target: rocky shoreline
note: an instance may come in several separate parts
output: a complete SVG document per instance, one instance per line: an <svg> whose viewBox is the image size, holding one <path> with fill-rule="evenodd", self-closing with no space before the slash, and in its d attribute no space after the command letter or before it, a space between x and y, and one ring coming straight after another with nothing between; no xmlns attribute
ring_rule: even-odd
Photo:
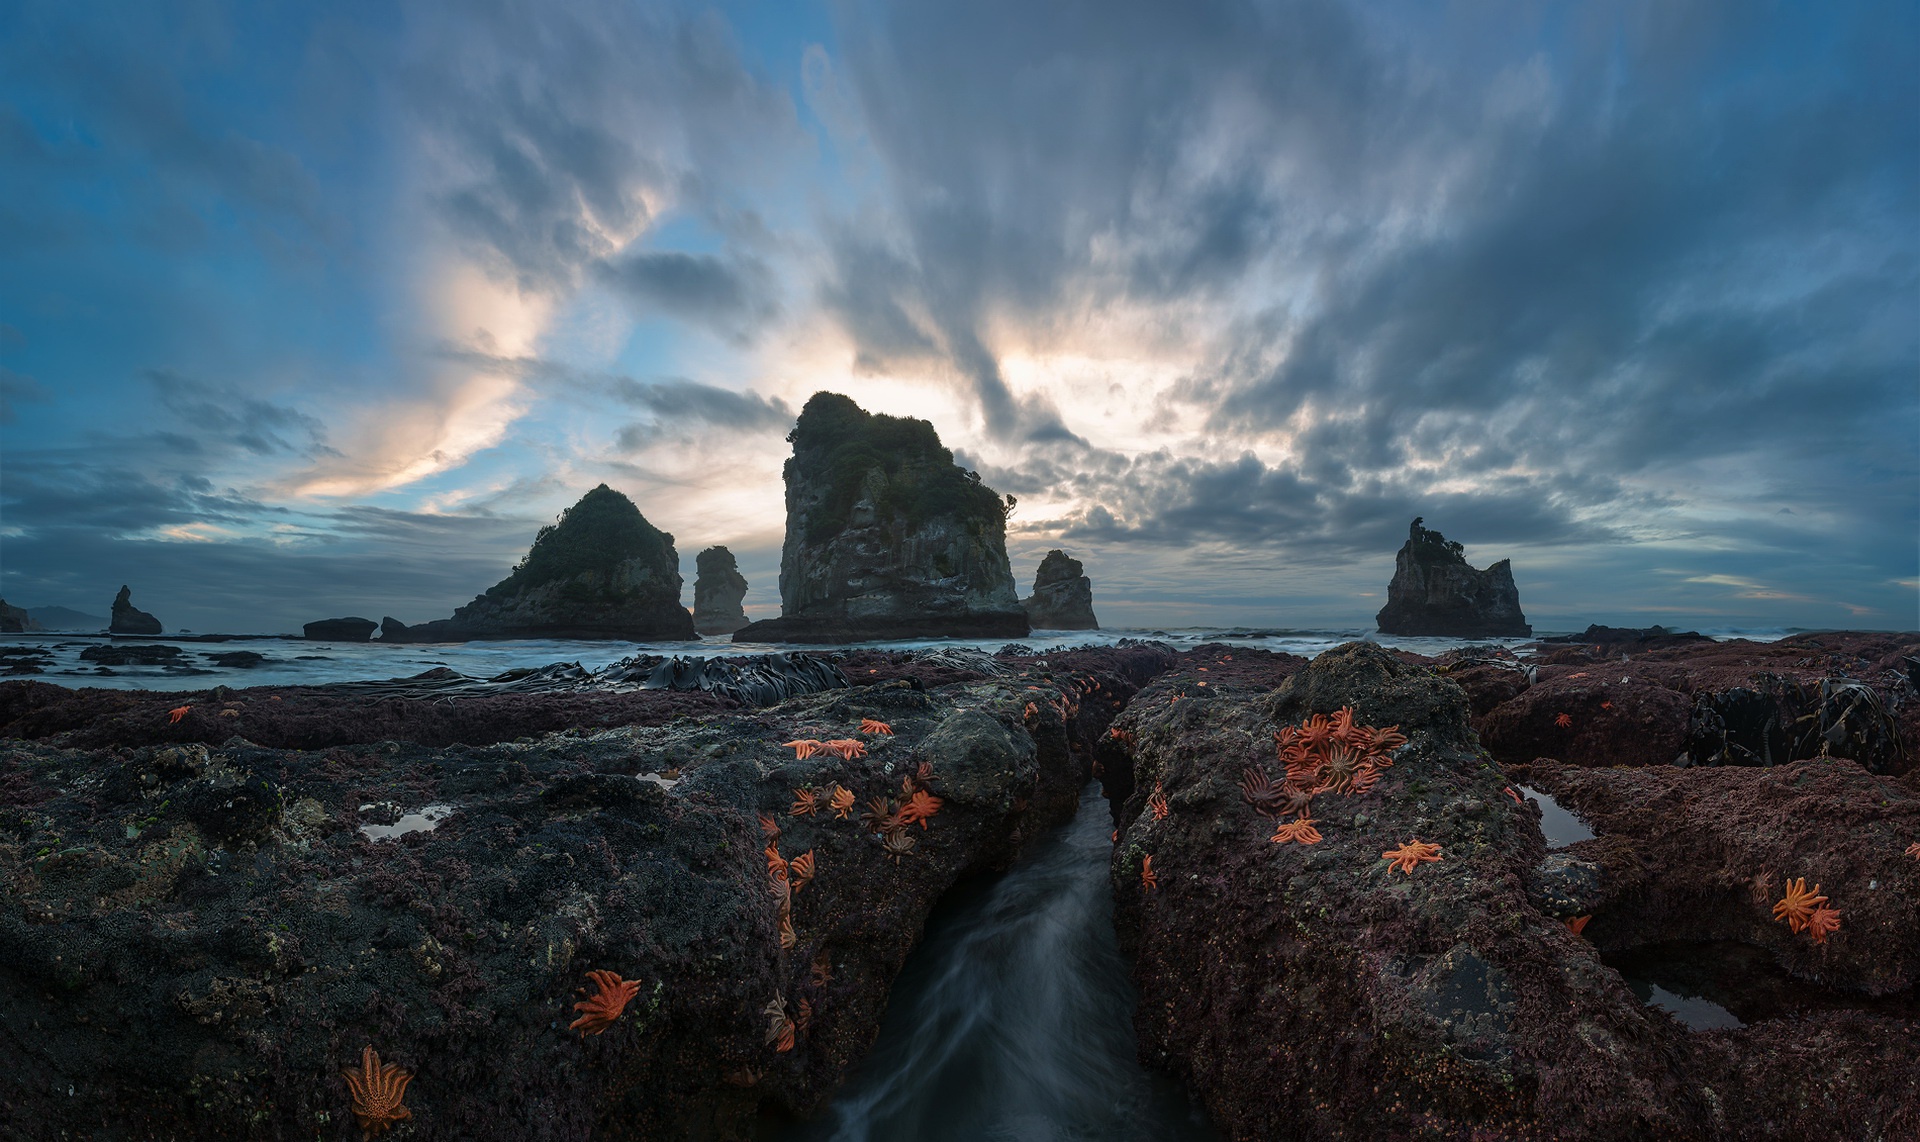
<svg viewBox="0 0 1920 1142"><path fill-rule="evenodd" d="M1133 964L1141 1058L1183 1080L1229 1138L1896 1138L1920 1128L1920 932L1910 923L1920 891L1920 783L1914 756L1920 635L1838 632L1758 644L1652 636L1420 655L1351 643L1309 660L1245 647L1135 645L1046 654L856 650L831 657L851 684L759 707L705 690L461 694L316 687L153 693L0 682L0 1036L16 1063L0 1081L0 1133L24 1139L357 1137L344 1070L369 1046L413 1074L397 1138L747 1138L759 1113L816 1114L874 1037L890 986L936 901L968 873L1003 868L1097 777L1114 805L1116 926ZM1732 1030L1692 1031L1634 993L1620 972L1684 946L1730 981L1735 959L1779 982ZM1348 775L1308 799L1306 828L1286 800L1282 745L1345 708L1370 745L1315 772ZM590 970L640 983L626 1013L592 1038L568 1030ZM1772 914L1793 878L1820 887L1839 919L1819 943ZM1521 782L1582 815L1598 836L1549 849ZM812 863L798 890L772 873L805 853ZM914 792L939 799L933 816L898 819ZM785 742L856 743L807 758Z"/></svg>

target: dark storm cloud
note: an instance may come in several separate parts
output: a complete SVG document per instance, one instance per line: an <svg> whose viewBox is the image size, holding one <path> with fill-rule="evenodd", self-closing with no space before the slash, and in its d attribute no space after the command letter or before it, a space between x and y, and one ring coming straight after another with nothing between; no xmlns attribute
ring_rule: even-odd
<svg viewBox="0 0 1920 1142"><path fill-rule="evenodd" d="M49 393L46 387L34 378L0 366L0 424L12 423L17 417L15 405L21 402L43 403L49 399Z"/></svg>
<svg viewBox="0 0 1920 1142"><path fill-rule="evenodd" d="M582 369L569 364L532 357L504 357L450 346L440 349L438 356L478 369L533 382L549 393L604 396L651 415L656 419L686 425L698 424L739 431L782 430L789 428L796 414L785 401L753 392L739 392L682 378L642 381L628 376Z"/></svg>
<svg viewBox="0 0 1920 1142"><path fill-rule="evenodd" d="M404 88L422 126L448 154L447 170L458 172L439 198L443 215L458 233L528 290L565 289L651 220L643 192L702 218L722 233L750 243L756 235L753 216L731 199L734 187L755 181L761 166L797 139L794 110L786 94L746 69L729 27L714 13L685 14L641 5L590 2L562 6L504 1L421 22ZM608 267L615 280L630 280L633 266ZM644 263L633 288L647 288Z"/></svg>
<svg viewBox="0 0 1920 1142"><path fill-rule="evenodd" d="M177 430L169 435L170 441L200 451L200 440L211 438L259 456L282 454L307 457L340 454L325 443L325 425L318 419L295 409L243 394L231 386L218 386L190 379L166 369L151 369L145 375L159 395L162 404L187 431Z"/></svg>
<svg viewBox="0 0 1920 1142"><path fill-rule="evenodd" d="M712 329L737 340L748 340L778 312L765 264L753 259L725 259L709 255L665 251L625 254L596 264L595 277L649 311L663 312Z"/></svg>

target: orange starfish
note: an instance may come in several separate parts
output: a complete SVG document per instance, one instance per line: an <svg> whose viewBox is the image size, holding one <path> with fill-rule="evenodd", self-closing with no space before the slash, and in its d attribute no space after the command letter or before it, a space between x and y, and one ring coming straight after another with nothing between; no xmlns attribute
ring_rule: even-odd
<svg viewBox="0 0 1920 1142"><path fill-rule="evenodd" d="M815 862L812 849L810 849L792 859L788 864L788 870L792 891L797 892L804 888L815 876Z"/></svg>
<svg viewBox="0 0 1920 1142"><path fill-rule="evenodd" d="M1148 799L1147 804L1154 820L1163 820L1169 815L1170 809L1168 802L1164 794L1161 781L1156 780L1153 792Z"/></svg>
<svg viewBox="0 0 1920 1142"><path fill-rule="evenodd" d="M1909 845L1905 851L1905 855L1908 855L1920 860L1920 841Z"/></svg>
<svg viewBox="0 0 1920 1142"><path fill-rule="evenodd" d="M1554 724L1558 727L1563 728L1569 728L1572 724L1572 719L1570 715L1564 712L1557 714L1554 720Z"/></svg>
<svg viewBox="0 0 1920 1142"><path fill-rule="evenodd" d="M178 724L191 710L191 705L183 705L183 706L169 710L169 724Z"/></svg>
<svg viewBox="0 0 1920 1142"><path fill-rule="evenodd" d="M778 838L781 834L781 829L774 817L767 813L759 813L758 818L764 835L769 838Z"/></svg>
<svg viewBox="0 0 1920 1142"><path fill-rule="evenodd" d="M813 962L810 972L810 979L814 987L823 989L829 985L833 976L830 962L823 951L819 957Z"/></svg>
<svg viewBox="0 0 1920 1142"><path fill-rule="evenodd" d="M1591 919L1591 914L1566 920L1565 924L1569 931L1575 935L1581 935Z"/></svg>
<svg viewBox="0 0 1920 1142"><path fill-rule="evenodd" d="M573 1005L573 1009L584 1013L569 1025L569 1029L579 1029L583 1039L586 1035L603 1033L623 1012L625 1007L638 991L639 981L625 981L616 973L606 970L596 970L586 973L595 988L595 994ZM585 996L586 989L582 988L577 993Z"/></svg>
<svg viewBox="0 0 1920 1142"><path fill-rule="evenodd" d="M382 1064L378 1055L368 1044L363 1049L360 1069L340 1072L348 1085L352 1101L351 1111L363 1131L363 1138L370 1138L391 1128L395 1122L412 1118L410 1110L402 1104L405 1089L413 1076L410 1072L394 1064Z"/></svg>
<svg viewBox="0 0 1920 1142"><path fill-rule="evenodd" d="M1023 713L1023 719L1031 719L1037 714L1038 708L1034 702L1030 701L1026 703Z"/></svg>
<svg viewBox="0 0 1920 1142"><path fill-rule="evenodd" d="M891 736L893 732L889 724L885 722L870 718L862 718L858 732L865 734Z"/></svg>
<svg viewBox="0 0 1920 1142"><path fill-rule="evenodd" d="M928 828L927 820L938 813L943 804L942 799L924 790L918 790L913 793L899 811L898 816L902 825L918 822L922 825L923 830Z"/></svg>
<svg viewBox="0 0 1920 1142"><path fill-rule="evenodd" d="M1440 860L1440 846L1431 843L1421 842L1416 838L1397 849L1383 852L1381 856L1391 862L1390 867L1410 874L1418 863Z"/></svg>
<svg viewBox="0 0 1920 1142"><path fill-rule="evenodd" d="M1310 845L1321 841L1323 836L1313 827L1314 821L1304 816L1292 822L1279 825L1271 839L1273 843L1284 843L1297 842L1304 845Z"/></svg>
<svg viewBox="0 0 1920 1142"><path fill-rule="evenodd" d="M1614 708L1614 704L1609 700L1601 702L1601 708L1604 710L1610 710Z"/></svg>
<svg viewBox="0 0 1920 1142"><path fill-rule="evenodd" d="M763 1013L769 1017L769 1027L764 1042L775 1047L776 1053L790 1051L794 1045L795 1027L786 1012L786 1003L783 996L778 995L763 1009Z"/></svg>
<svg viewBox="0 0 1920 1142"><path fill-rule="evenodd" d="M794 789L794 802L790 809L790 815L797 816L812 816L819 808L817 795L811 789Z"/></svg>
<svg viewBox="0 0 1920 1142"><path fill-rule="evenodd" d="M1786 896L1773 906L1773 918L1785 920L1792 932L1797 933L1807 928L1809 919L1816 907L1826 902L1828 898L1819 894L1820 885L1816 884L1810 893L1805 887L1805 877L1787 881Z"/></svg>
<svg viewBox="0 0 1920 1142"><path fill-rule="evenodd" d="M1522 797L1511 787L1509 786L1504 788L1503 792L1512 799L1516 805L1523 804Z"/></svg>
<svg viewBox="0 0 1920 1142"><path fill-rule="evenodd" d="M1826 936L1840 927L1840 914L1837 910L1824 906L1814 908L1807 919L1804 927L1814 943L1824 945Z"/></svg>
<svg viewBox="0 0 1920 1142"><path fill-rule="evenodd" d="M784 950L792 950L797 944L797 937L792 926L790 910L783 910L779 918L778 929L780 947Z"/></svg>
<svg viewBox="0 0 1920 1142"><path fill-rule="evenodd" d="M836 783L832 788L829 799L829 805L834 811L837 819L848 819L855 802L854 794Z"/></svg>
<svg viewBox="0 0 1920 1142"><path fill-rule="evenodd" d="M788 862L782 858L775 843L770 840L764 851L770 879L777 885L786 883L788 879Z"/></svg>
<svg viewBox="0 0 1920 1142"><path fill-rule="evenodd" d="M823 743L814 739L797 739L782 744L782 748L794 748L796 752L796 760L804 760L822 752Z"/></svg>
<svg viewBox="0 0 1920 1142"><path fill-rule="evenodd" d="M824 751L847 760L866 756L866 748L864 744L856 739L834 739L824 743L822 747Z"/></svg>
<svg viewBox="0 0 1920 1142"><path fill-rule="evenodd" d="M1144 891L1152 891L1157 889L1157 878L1152 868L1153 856L1149 854L1143 858L1141 869L1142 882Z"/></svg>

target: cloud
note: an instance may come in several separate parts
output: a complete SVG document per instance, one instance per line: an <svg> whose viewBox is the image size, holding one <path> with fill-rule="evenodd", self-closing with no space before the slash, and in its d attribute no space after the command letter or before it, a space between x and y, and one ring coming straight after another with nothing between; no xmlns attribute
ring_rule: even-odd
<svg viewBox="0 0 1920 1142"><path fill-rule="evenodd" d="M187 446L197 450L199 439L216 438L259 456L284 455L311 457L341 455L325 443L326 429L322 421L298 410L243 394L231 386L218 386L187 378L167 369L149 369L144 376L156 389L163 406L188 428L188 434L174 433L173 441L195 441Z"/></svg>
<svg viewBox="0 0 1920 1142"><path fill-rule="evenodd" d="M46 387L34 378L0 366L0 424L10 424L17 420L16 404L20 402L45 403L50 395Z"/></svg>
<svg viewBox="0 0 1920 1142"><path fill-rule="evenodd" d="M748 340L778 312L765 265L753 259L724 259L712 256L666 251L625 254L594 264L595 277L639 305L643 311L664 312L740 340Z"/></svg>

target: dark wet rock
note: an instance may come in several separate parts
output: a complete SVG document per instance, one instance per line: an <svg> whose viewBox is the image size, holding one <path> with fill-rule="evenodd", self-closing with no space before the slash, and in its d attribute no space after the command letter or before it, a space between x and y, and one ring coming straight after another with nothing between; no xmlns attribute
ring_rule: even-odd
<svg viewBox="0 0 1920 1142"><path fill-rule="evenodd" d="M184 664L184 652L177 646L153 644L107 644L87 647L77 655L81 661L106 666L149 665L171 666Z"/></svg>
<svg viewBox="0 0 1920 1142"><path fill-rule="evenodd" d="M1006 503L974 473L959 469L929 422L866 412L844 396L822 392L811 397L788 438L795 451L785 467L787 522L780 577L782 616L750 624L735 633L735 641L839 642L918 637L1023 637L1030 627L1018 600L1004 544Z"/></svg>
<svg viewBox="0 0 1920 1142"><path fill-rule="evenodd" d="M218 666L231 669L251 669L269 661L264 654L251 651L233 651L204 655L207 660Z"/></svg>
<svg viewBox="0 0 1920 1142"><path fill-rule="evenodd" d="M1079 561L1069 557L1060 549L1051 549L1037 568L1032 595L1021 601L1032 627L1039 630L1090 630L1099 628L1091 603L1091 583Z"/></svg>
<svg viewBox="0 0 1920 1142"><path fill-rule="evenodd" d="M692 616L680 601L682 582L672 535L653 528L629 498L604 484L590 490L554 523L540 529L528 553L511 574L447 618L383 633L383 640L426 642L524 638L616 639L638 641L672 641L696 639Z"/></svg>
<svg viewBox="0 0 1920 1142"><path fill-rule="evenodd" d="M813 694L773 708L447 749L394 741L308 750L266 748L244 740L83 750L16 741L0 754L0 803L26 808L0 813L0 1028L14 1061L0 1075L0 1134L27 1142L65 1138L287 1138L354 1134L340 1072L368 1045L408 1071L409 1137L483 1139L748 1138L762 1109L812 1114L872 1041L892 982L935 901L966 873L1005 867L1027 839L1070 814L1087 771L1085 735L1105 728L1085 694L1132 695L1126 677L1024 662L991 679L918 690L907 680ZM903 781L917 781L945 802L894 861L856 818L791 813L796 789L849 788L859 800L901 796ZM605 1034L586 1038L566 1029L587 971L603 968L640 982L640 994ZM792 947L780 940L780 900L770 892L763 814L783 859L811 853L817 875L791 897ZM796 759L784 740L860 738L866 757ZM792 1051L775 1050L767 1008L798 1018L807 1013ZM363 830L412 820L429 826L384 841ZM856 734L862 717L890 722L892 736ZM1116 666L1157 656L1144 650L1109 658ZM257 708L260 691L229 695Z"/></svg>
<svg viewBox="0 0 1920 1142"><path fill-rule="evenodd" d="M22 633L42 630L41 626L26 609L7 604L4 599L0 597L0 633Z"/></svg>
<svg viewBox="0 0 1920 1142"><path fill-rule="evenodd" d="M1685 756L1687 727L1693 702L1686 694L1616 665L1596 667L1592 672L1542 671L1531 686L1493 707L1475 723L1487 751L1504 763L1551 757L1584 765L1668 765Z"/></svg>
<svg viewBox="0 0 1920 1142"><path fill-rule="evenodd" d="M381 641L394 642L406 642L409 629L407 625L390 616L384 616L379 627Z"/></svg>
<svg viewBox="0 0 1920 1142"><path fill-rule="evenodd" d="M1599 836L1564 849L1565 858L1598 865L1605 895L1585 899L1594 917L1585 934L1609 953L1672 940L1734 940L1769 952L1779 964L1803 979L1874 995L1910 992L1920 980L1920 926L1914 923L1914 901L1920 898L1920 863L1904 851L1920 839L1920 795L1909 781L1870 774L1852 761L1803 762L1767 769L1736 767L1698 768L1589 769L1542 760L1531 766L1529 781L1587 822ZM1772 905L1784 896L1786 880L1804 878L1841 913L1841 927L1821 946L1773 917Z"/></svg>
<svg viewBox="0 0 1920 1142"><path fill-rule="evenodd" d="M704 635L732 633L748 623L742 604L749 583L738 570L734 556L726 546L714 546L700 552L696 560L696 579L694 591L694 621L697 632Z"/></svg>
<svg viewBox="0 0 1920 1142"><path fill-rule="evenodd" d="M1135 963L1142 1056L1181 1075L1230 1138L1361 1137L1620 1139L1628 1138L1897 1137L1911 1114L1916 1065L1902 1050L1919 1037L1912 1023L1847 1014L1822 1024L1824 1055L1808 1058L1791 1045L1798 1023L1752 1026L1733 1044L1723 1035L1698 1037L1638 999L1590 942L1572 934L1539 897L1553 883L1563 906L1592 899L1592 886L1571 860L1550 871L1533 805L1516 805L1470 733L1466 695L1451 682L1363 643L1334 648L1266 694L1208 686L1180 667L1155 682L1115 721L1113 739L1132 754L1133 792L1124 803L1113 865L1117 928ZM1410 740L1370 794L1314 797L1312 814L1323 841L1310 846L1271 843L1275 821L1257 815L1238 788L1246 765L1278 773L1274 731L1350 703L1366 725L1396 725ZM1440 845L1442 860L1392 872L1380 854L1415 837ZM1601 843L1597 854L1575 845L1571 856L1617 876ZM1166 819L1155 820L1146 802L1157 780L1169 804ZM1899 1073L1863 1076L1858 1062L1871 1057ZM1150 854L1159 888L1146 891L1139 870ZM1565 771L1600 779L1656 771ZM1610 922L1637 926L1640 918L1623 908ZM1896 887L1879 909L1913 897Z"/></svg>
<svg viewBox="0 0 1920 1142"><path fill-rule="evenodd" d="M52 664L52 654L41 646L0 646L0 675L22 676L39 674Z"/></svg>
<svg viewBox="0 0 1920 1142"><path fill-rule="evenodd" d="M109 631L113 634L156 635L163 633L162 623L154 616L134 607L130 601L130 588L124 584L112 603Z"/></svg>
<svg viewBox="0 0 1920 1142"><path fill-rule="evenodd" d="M1544 646L1563 644L1582 645L1632 654L1655 649L1714 641L1710 637L1694 632L1676 632L1658 625L1647 628L1614 628L1591 623L1583 633L1544 637L1537 641Z"/></svg>
<svg viewBox="0 0 1920 1142"><path fill-rule="evenodd" d="M1412 522L1409 538L1396 555L1395 571L1388 587L1388 602L1375 617L1379 631L1389 634L1475 638L1490 637L1527 637L1532 629L1522 614L1509 560L1501 560L1480 571L1470 566L1464 558L1462 544L1447 540L1437 531L1424 528L1420 517Z"/></svg>
<svg viewBox="0 0 1920 1142"><path fill-rule="evenodd" d="M359 617L344 617L317 621L304 624L303 631L305 639L317 641L365 642L379 626L371 620Z"/></svg>

